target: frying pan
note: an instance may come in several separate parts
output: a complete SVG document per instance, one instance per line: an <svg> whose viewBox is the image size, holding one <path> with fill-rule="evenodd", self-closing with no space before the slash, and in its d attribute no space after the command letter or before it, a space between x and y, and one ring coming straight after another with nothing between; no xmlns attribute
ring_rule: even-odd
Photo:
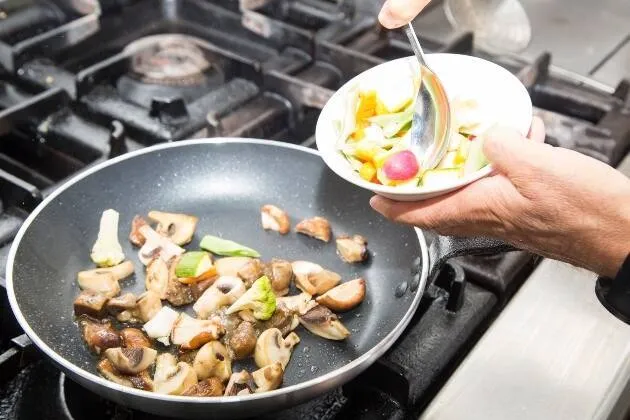
<svg viewBox="0 0 630 420"><path fill-rule="evenodd" d="M165 416L193 418L234 418L259 415L301 403L349 381L376 360L395 342L409 322L418 304L428 278L450 256L466 253L484 253L503 249L502 244L483 239L468 241L440 237L432 245L430 258L423 232L388 222L368 208L369 193L353 186L330 172L315 151L291 144L249 139L202 139L163 144L127 154L92 167L61 186L41 203L23 224L10 250L7 268L7 289L12 308L21 326L36 345L73 380L94 392L125 406ZM286 370L283 387L274 391L245 396L207 398L162 395L125 387L100 377L95 368L97 358L85 347L73 316L73 301L79 291L76 281L76 272L93 267L89 254L96 237L102 210L114 208L120 213L119 237L126 256L134 262L136 270L134 277L120 282L123 290L140 294L144 289L144 269L137 259L137 251L126 241L133 216L153 209L193 214L200 218L196 234L189 249L194 248L205 233L222 236L257 249L265 260L278 257L290 260L309 260L341 274L345 281L362 275L367 281L367 296L360 306L340 317L352 334L343 342L330 341L312 335L301 327L296 330L301 339ZM335 252L335 245L292 233L286 236L261 230L259 210L261 205L274 203L288 211L294 224L303 218L319 215L330 220L334 234L361 234L368 239L371 258L363 265L350 265L342 262Z"/></svg>

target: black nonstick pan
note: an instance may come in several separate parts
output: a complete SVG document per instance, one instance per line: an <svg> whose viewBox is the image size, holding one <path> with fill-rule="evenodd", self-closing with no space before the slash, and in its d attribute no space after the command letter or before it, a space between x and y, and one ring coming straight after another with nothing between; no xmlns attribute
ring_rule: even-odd
<svg viewBox="0 0 630 420"><path fill-rule="evenodd" d="M165 416L188 418L227 418L250 417L298 404L347 382L369 366L391 346L409 322L418 304L428 278L449 256L500 250L502 245L487 240L467 241L441 238L433 244L431 258L423 234L417 230L387 222L368 207L369 193L351 185L329 171L315 151L297 146L261 140L235 139L211 139L170 143L130 153L91 168L57 189L27 219L13 243L7 266L7 288L12 308L19 322L33 342L73 380L102 396L129 407ZM123 290L140 294L144 289L144 268L137 259L137 252L126 239L133 216L155 210L189 213L200 217L196 235L188 249L195 248L204 234L222 236L258 249L265 260L275 257L313 261L338 273L346 280L361 276L367 281L367 297L359 307L340 316L352 335L341 343L314 336L300 326L296 331L301 339L286 370L283 385L279 390L238 397L188 397L163 395L121 386L100 377L95 368L97 359L85 346L73 316L73 300L80 291L76 282L76 272L94 267L89 254L95 240L102 211L112 207L120 213L119 237L126 255L135 264L135 276L121 283ZM334 234L361 234L368 239L371 255L367 264L347 265L336 255L334 242L327 244L292 232L284 237L261 229L259 208L269 202L288 211L293 223L307 217L322 216L331 222Z"/></svg>

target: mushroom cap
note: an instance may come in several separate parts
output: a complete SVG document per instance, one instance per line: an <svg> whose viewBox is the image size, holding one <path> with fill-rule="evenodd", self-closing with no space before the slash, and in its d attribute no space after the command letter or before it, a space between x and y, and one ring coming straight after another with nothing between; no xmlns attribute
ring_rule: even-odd
<svg viewBox="0 0 630 420"><path fill-rule="evenodd" d="M333 288L324 294L316 298L317 303L325 306L334 311L342 312L343 311L347 311L357 306L364 300L366 292L366 284L364 279L359 278L344 283Z"/></svg>
<svg viewBox="0 0 630 420"><path fill-rule="evenodd" d="M198 379L206 379L214 376L222 381L227 381L232 374L231 365L231 360L227 349L223 344L218 341L212 341L205 344L200 348L195 357L193 363L193 367L197 375Z"/></svg>
<svg viewBox="0 0 630 420"><path fill-rule="evenodd" d="M201 381L195 385L187 389L182 395L186 396L209 397L218 396L222 396L224 392L224 387L222 382L217 378L212 377Z"/></svg>
<svg viewBox="0 0 630 420"><path fill-rule="evenodd" d="M257 340L254 326L251 322L243 321L235 329L229 340L229 345L234 354L235 358L240 359L250 356L254 352Z"/></svg>
<svg viewBox="0 0 630 420"><path fill-rule="evenodd" d="M331 235L331 229L330 224L327 219L320 217L315 217L303 220L296 225L296 232L318 239L325 242L329 242Z"/></svg>
<svg viewBox="0 0 630 420"><path fill-rule="evenodd" d="M148 347L137 347L125 348L117 347L105 350L104 354L118 371L124 374L130 375L137 374L151 366L155 360L157 355L157 351Z"/></svg>
<svg viewBox="0 0 630 420"><path fill-rule="evenodd" d="M99 355L104 350L109 348L118 347L121 345L121 339L118 333L113 328L109 320L99 322L83 318L79 322L83 337L90 349Z"/></svg>
<svg viewBox="0 0 630 420"><path fill-rule="evenodd" d="M312 274L323 271L323 267L317 264L307 261L296 261L292 263L292 269L295 276L295 281L296 287L302 291L311 295L315 295L318 289L310 282L309 277Z"/></svg>
<svg viewBox="0 0 630 420"><path fill-rule="evenodd" d="M157 233L168 238L174 243L181 246L190 242L194 234L198 221L197 217L189 215L177 213L170 213L158 211L151 211L147 214L150 219L158 224L156 228Z"/></svg>
<svg viewBox="0 0 630 420"><path fill-rule="evenodd" d="M337 253L344 262L351 263L355 263L364 261L368 258L369 254L367 247L367 240L363 237L359 235L355 235L351 237L347 236L340 236L336 238Z"/></svg>
<svg viewBox="0 0 630 420"><path fill-rule="evenodd" d="M136 311L135 315L143 322L147 322L151 319L161 310L162 306L161 300L158 294L153 291L148 290L144 293L138 297L136 304Z"/></svg>
<svg viewBox="0 0 630 420"><path fill-rule="evenodd" d="M339 284L341 280L341 276L338 274L329 270L324 270L308 274L308 281L315 289L315 294L322 294L326 292Z"/></svg>
<svg viewBox="0 0 630 420"><path fill-rule="evenodd" d="M309 331L314 334L327 339L336 340L342 340L348 337L350 333L340 321L337 316L326 307L319 304L300 317L300 323Z"/></svg>
<svg viewBox="0 0 630 420"><path fill-rule="evenodd" d="M112 298L118 295L121 289L118 281L111 272L103 272L99 273L95 270L91 270L88 272L85 271L78 274L78 282L79 286L83 291L87 291L92 293L101 294L108 298Z"/></svg>
<svg viewBox="0 0 630 420"><path fill-rule="evenodd" d="M261 368L265 366L280 362L284 370L290 359L293 347L299 342L299 337L293 332L289 334L286 339L283 338L280 330L276 328L264 330L258 338L256 345L254 357L257 366Z"/></svg>
<svg viewBox="0 0 630 420"><path fill-rule="evenodd" d="M264 392L273 390L279 387L282 382L284 370L282 365L279 361L273 364L268 365L253 372L252 375L254 381L257 387L256 393Z"/></svg>
<svg viewBox="0 0 630 420"><path fill-rule="evenodd" d="M193 306L193 309L199 318L205 319L222 307L230 305L235 302L238 298L244 294L246 290L245 286L240 278L231 276L224 276L216 280L214 284L204 292Z"/></svg>
<svg viewBox="0 0 630 420"><path fill-rule="evenodd" d="M288 293L290 284L294 276L291 263L287 261L274 258L265 268L265 274L270 278L274 292L278 296L283 296Z"/></svg>
<svg viewBox="0 0 630 420"><path fill-rule="evenodd" d="M151 347L151 343L148 337L140 330L136 328L125 328L120 331L120 336L122 340L122 345L127 348L138 347Z"/></svg>
<svg viewBox="0 0 630 420"><path fill-rule="evenodd" d="M88 291L82 291L75 299L74 304L73 304L75 316L87 315L92 317L99 318L103 317L105 314L106 305L108 298L104 295Z"/></svg>
<svg viewBox="0 0 630 420"><path fill-rule="evenodd" d="M117 371L109 359L103 358L97 365L97 369L100 374L107 379L118 384L132 388L141 389L149 391L153 391L153 382L146 370L136 375L125 375Z"/></svg>

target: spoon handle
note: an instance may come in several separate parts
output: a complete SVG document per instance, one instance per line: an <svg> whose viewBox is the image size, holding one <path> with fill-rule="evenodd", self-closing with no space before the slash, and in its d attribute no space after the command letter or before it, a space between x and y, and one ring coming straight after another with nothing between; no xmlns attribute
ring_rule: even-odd
<svg viewBox="0 0 630 420"><path fill-rule="evenodd" d="M422 66L428 67L425 60L423 50L413 28L410 22L404 27L404 31L410 43L412 49L417 59Z"/></svg>

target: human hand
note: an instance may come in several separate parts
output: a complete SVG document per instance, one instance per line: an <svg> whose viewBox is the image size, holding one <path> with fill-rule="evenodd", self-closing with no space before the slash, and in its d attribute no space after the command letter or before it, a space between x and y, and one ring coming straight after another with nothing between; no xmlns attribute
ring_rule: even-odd
<svg viewBox="0 0 630 420"><path fill-rule="evenodd" d="M392 201L379 196L372 197L370 203L373 208L391 220L437 231L442 234L456 236L488 236L501 239L519 248L586 268L601 275L614 276L630 251L630 179L608 165L573 151L544 144L544 126L540 119L534 118L528 139L509 129L495 128L484 137L484 153L493 166L495 174L475 182L457 191L435 198L413 203Z"/></svg>
<svg viewBox="0 0 630 420"><path fill-rule="evenodd" d="M379 20L382 25L388 29L392 29L400 27L408 23L416 17L431 0L387 0L384 4L379 14Z"/></svg>

